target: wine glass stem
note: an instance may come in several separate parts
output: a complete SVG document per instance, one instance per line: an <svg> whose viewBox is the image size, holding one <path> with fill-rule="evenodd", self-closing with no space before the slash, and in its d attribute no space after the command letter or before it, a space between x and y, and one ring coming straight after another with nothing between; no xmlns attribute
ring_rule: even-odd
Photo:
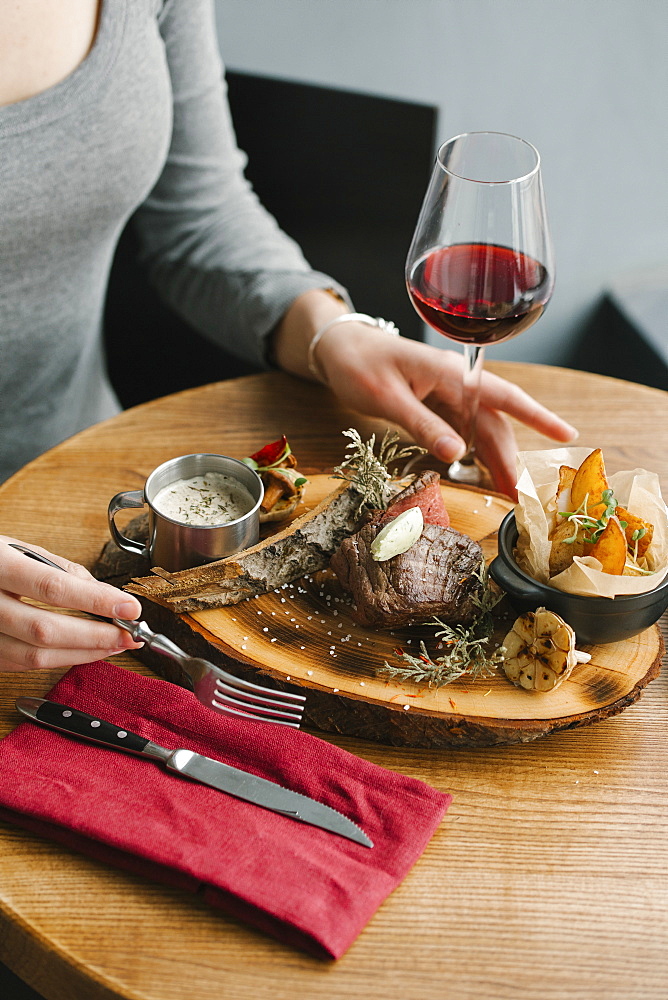
<svg viewBox="0 0 668 1000"><path fill-rule="evenodd" d="M474 344L466 344L464 348L464 364L462 386L461 421L461 433L467 448L465 455L458 461L451 464L448 477L458 482L479 483L482 479L482 473L476 461L475 450L476 422L479 402L481 374L484 360L484 348Z"/></svg>
<svg viewBox="0 0 668 1000"><path fill-rule="evenodd" d="M472 454L475 450L476 425L480 392L480 381L484 358L484 348L474 344L466 344L464 348L464 360L462 402L462 432L467 448L467 454Z"/></svg>

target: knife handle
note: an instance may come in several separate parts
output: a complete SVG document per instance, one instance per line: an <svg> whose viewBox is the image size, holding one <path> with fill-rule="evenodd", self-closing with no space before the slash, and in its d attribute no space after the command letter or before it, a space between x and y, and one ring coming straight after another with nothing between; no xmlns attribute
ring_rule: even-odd
<svg viewBox="0 0 668 1000"><path fill-rule="evenodd" d="M136 734L127 731L116 725L68 706L43 699L28 697L20 697L16 702L16 706L22 713L51 728L77 736L93 742L135 753L143 753L150 741Z"/></svg>

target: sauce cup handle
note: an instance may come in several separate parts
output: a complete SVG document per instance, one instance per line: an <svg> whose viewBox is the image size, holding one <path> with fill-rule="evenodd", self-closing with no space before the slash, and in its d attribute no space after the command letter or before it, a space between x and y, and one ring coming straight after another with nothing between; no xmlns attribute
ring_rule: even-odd
<svg viewBox="0 0 668 1000"><path fill-rule="evenodd" d="M118 511L129 508L140 508L144 506L145 502L144 490L120 492L112 498L108 506L108 519L111 535L118 547L130 553L147 558L149 557L149 549L140 543L129 538L120 532L115 522L115 516Z"/></svg>

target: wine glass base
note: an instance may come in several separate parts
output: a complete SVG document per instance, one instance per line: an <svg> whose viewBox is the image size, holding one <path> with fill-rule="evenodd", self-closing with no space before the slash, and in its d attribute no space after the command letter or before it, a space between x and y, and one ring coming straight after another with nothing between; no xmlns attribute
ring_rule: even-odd
<svg viewBox="0 0 668 1000"><path fill-rule="evenodd" d="M471 485L481 485L485 479L485 474L482 468L472 459L465 458L464 460L451 463L448 469L448 477L451 481Z"/></svg>

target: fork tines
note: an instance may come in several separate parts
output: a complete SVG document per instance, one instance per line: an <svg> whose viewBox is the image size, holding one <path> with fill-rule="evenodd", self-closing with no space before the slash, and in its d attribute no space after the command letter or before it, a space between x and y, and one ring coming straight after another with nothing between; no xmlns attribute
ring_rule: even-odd
<svg viewBox="0 0 668 1000"><path fill-rule="evenodd" d="M301 722L306 698L300 694L267 688L228 674L218 668L214 675L215 679L211 699L211 706L220 710L258 720L293 726L298 728Z"/></svg>
<svg viewBox="0 0 668 1000"><path fill-rule="evenodd" d="M230 692L237 693L235 689L219 683L214 690L211 702L212 706L224 712L259 721L264 721L286 725L299 728L302 719L303 705L296 705L292 706L288 703L255 696L252 701L247 701L234 697Z"/></svg>

